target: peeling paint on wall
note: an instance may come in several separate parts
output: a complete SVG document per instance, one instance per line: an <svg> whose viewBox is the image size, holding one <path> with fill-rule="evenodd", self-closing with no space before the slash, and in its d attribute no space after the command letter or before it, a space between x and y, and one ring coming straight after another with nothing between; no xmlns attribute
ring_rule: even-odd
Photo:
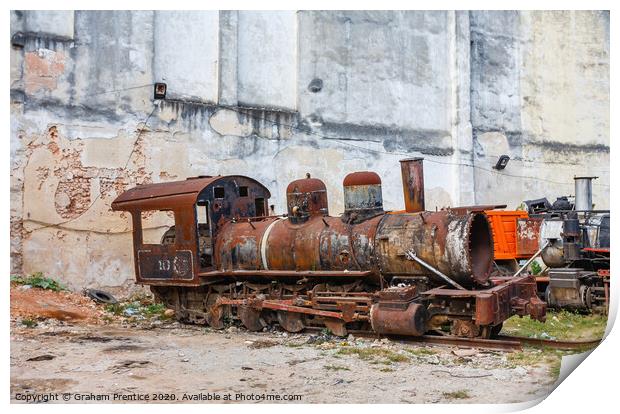
<svg viewBox="0 0 620 414"><path fill-rule="evenodd" d="M25 90L27 94L34 94L42 90L52 91L57 88L58 77L64 72L65 66L65 57L64 53L46 49L38 49L37 51L25 53L24 61L25 65L24 72L24 76Z"/></svg>

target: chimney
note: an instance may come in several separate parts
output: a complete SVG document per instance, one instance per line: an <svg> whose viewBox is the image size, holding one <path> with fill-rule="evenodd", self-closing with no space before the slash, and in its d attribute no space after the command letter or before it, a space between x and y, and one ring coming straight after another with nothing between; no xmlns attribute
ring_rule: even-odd
<svg viewBox="0 0 620 414"><path fill-rule="evenodd" d="M424 193L423 160L423 158L412 158L408 159L400 160L402 176L405 205L406 212L411 213L419 212L425 210Z"/></svg>

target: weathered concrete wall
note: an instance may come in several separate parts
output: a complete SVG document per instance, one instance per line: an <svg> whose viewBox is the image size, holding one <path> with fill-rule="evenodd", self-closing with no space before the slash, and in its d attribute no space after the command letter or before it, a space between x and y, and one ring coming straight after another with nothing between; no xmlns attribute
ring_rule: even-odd
<svg viewBox="0 0 620 414"><path fill-rule="evenodd" d="M87 12L13 12L11 16L11 249L13 272L44 271L73 287L130 285L133 275L129 217L109 211L112 200L125 189L139 183L175 180L198 174L245 174L256 178L270 188L276 213L285 212L284 193L287 183L308 173L327 182L330 212L337 215L343 208L341 182L349 171L374 169L382 176L385 208L400 209L403 204L398 159L414 156L425 156L426 197L428 209L477 203L506 203L515 208L524 199L572 194L572 175L591 174L601 176L594 191L597 207L608 207L609 163L609 14L596 12L195 12ZM166 81L169 100L155 104L152 100L152 82ZM147 217L148 235L156 237L163 232L166 216ZM508 167L500 172L491 169L500 153L512 156Z"/></svg>
<svg viewBox="0 0 620 414"><path fill-rule="evenodd" d="M504 200L510 205L518 205L524 197L536 198L542 196L552 197L574 194L573 175L599 176L594 185L594 202L598 208L609 208L609 14L605 12L471 12L472 53L472 118L475 153L475 186L478 202L484 203ZM512 159L504 173L498 174L491 169L501 154L508 154Z"/></svg>
<svg viewBox="0 0 620 414"><path fill-rule="evenodd" d="M155 80L167 83L170 90L170 98L200 100L216 103L218 99L219 13L215 11L156 11L154 18L154 36L153 67Z"/></svg>

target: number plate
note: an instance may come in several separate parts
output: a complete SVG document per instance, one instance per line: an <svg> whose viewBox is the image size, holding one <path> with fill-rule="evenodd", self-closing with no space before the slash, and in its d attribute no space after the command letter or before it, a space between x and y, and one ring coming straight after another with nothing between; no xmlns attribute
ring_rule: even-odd
<svg viewBox="0 0 620 414"><path fill-rule="evenodd" d="M138 250L138 266L141 279L193 279L193 264L191 251L187 250L172 252L154 252L151 250Z"/></svg>

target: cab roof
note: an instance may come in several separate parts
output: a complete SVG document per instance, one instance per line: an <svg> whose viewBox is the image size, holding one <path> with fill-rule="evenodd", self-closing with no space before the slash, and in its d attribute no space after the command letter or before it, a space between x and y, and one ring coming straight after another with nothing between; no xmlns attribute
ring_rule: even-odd
<svg viewBox="0 0 620 414"><path fill-rule="evenodd" d="M117 197L112 203L112 210L118 211L143 210L150 210L155 209L170 210L182 205L195 205L199 196L207 187L212 186L221 181L225 181L237 178L242 178L253 182L264 189L270 197L269 191L259 182L251 178L244 176L234 175L236 176L206 176L192 177L182 181L176 181L139 185L126 191Z"/></svg>

